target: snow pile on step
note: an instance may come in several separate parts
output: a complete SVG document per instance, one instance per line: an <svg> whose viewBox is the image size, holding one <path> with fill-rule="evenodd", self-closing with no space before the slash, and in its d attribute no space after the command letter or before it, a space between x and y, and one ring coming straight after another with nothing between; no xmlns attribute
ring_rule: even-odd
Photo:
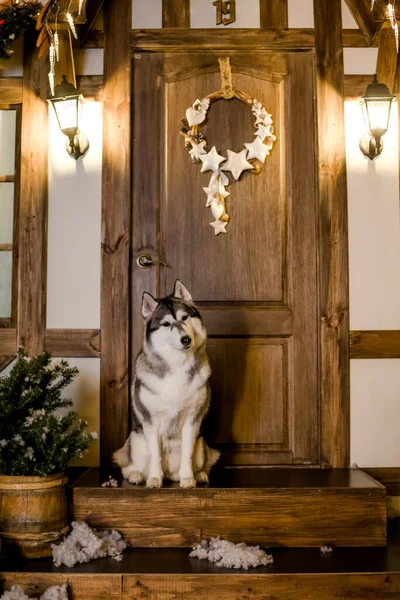
<svg viewBox="0 0 400 600"><path fill-rule="evenodd" d="M240 568L246 570L252 567L265 566L274 563L272 555L269 555L257 546L248 546L244 543L235 544L226 540L222 540L219 538L213 538L209 541L203 541L190 553L190 557L201 559L207 559L217 565L215 566L238 569Z"/></svg>
<svg viewBox="0 0 400 600"><path fill-rule="evenodd" d="M64 585L58 586L53 586L48 589L40 598L40 600L68 600L67 585L66 582ZM26 596L21 587L17 585L12 586L11 590L4 593L0 598L0 600L30 600L29 596Z"/></svg>
<svg viewBox="0 0 400 600"><path fill-rule="evenodd" d="M108 480L104 481L101 485L101 487L119 487L118 482L118 481L111 477L113 476L109 475Z"/></svg>
<svg viewBox="0 0 400 600"><path fill-rule="evenodd" d="M94 559L106 557L108 556L116 560L122 560L122 552L126 549L127 545L120 533L114 530L110 532L93 530L84 522L72 522L72 531L68 537L59 545L52 544L53 561L56 567L63 565L71 567L78 563L84 563Z"/></svg>

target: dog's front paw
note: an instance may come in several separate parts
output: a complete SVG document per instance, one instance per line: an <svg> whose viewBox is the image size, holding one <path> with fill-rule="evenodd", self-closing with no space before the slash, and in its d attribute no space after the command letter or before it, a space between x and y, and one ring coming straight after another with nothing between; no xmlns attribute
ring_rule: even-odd
<svg viewBox="0 0 400 600"><path fill-rule="evenodd" d="M195 488L196 486L196 481L193 477L189 477L187 478L182 478L180 481L180 487L183 488Z"/></svg>
<svg viewBox="0 0 400 600"><path fill-rule="evenodd" d="M202 483L209 483L209 479L208 474L204 471L200 471L194 475L197 482Z"/></svg>
<svg viewBox="0 0 400 600"><path fill-rule="evenodd" d="M157 477L152 477L147 480L146 485L149 488L161 488L162 486L162 479L161 479Z"/></svg>
<svg viewBox="0 0 400 600"><path fill-rule="evenodd" d="M128 479L129 482L133 484L139 485L139 484L143 483L144 479L143 474L138 471L133 471L130 475Z"/></svg>

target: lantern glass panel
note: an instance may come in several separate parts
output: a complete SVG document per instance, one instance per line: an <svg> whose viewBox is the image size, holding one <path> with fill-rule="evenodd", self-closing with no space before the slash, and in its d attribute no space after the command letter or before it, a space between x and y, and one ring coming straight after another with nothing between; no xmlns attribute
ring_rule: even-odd
<svg viewBox="0 0 400 600"><path fill-rule="evenodd" d="M59 124L61 130L65 133L66 131L70 132L71 130L76 132L78 128L78 106L79 102L77 97L73 99L68 99L54 102L54 106Z"/></svg>
<svg viewBox="0 0 400 600"><path fill-rule="evenodd" d="M388 128L389 119L392 99L380 99L378 100L368 100L364 103L367 107L368 117L367 125L371 134L376 137L380 137L384 135Z"/></svg>

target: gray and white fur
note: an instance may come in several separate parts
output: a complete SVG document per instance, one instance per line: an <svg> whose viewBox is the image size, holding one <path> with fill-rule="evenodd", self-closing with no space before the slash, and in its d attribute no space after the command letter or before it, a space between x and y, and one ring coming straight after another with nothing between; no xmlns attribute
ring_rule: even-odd
<svg viewBox="0 0 400 600"><path fill-rule="evenodd" d="M114 460L121 467L123 475L132 483L139 484L145 481L148 487L162 487L163 478L180 482L180 486L186 488L195 487L197 482L208 482L209 471L219 458L219 452L208 447L203 437L199 435L202 422L209 409L210 401L209 377L211 372L206 351L207 333L191 295L178 279L171 295L158 301L146 292L143 296L142 311L145 322L145 327L143 347L137 358L135 378L132 387L132 431L124 446L114 454Z"/></svg>

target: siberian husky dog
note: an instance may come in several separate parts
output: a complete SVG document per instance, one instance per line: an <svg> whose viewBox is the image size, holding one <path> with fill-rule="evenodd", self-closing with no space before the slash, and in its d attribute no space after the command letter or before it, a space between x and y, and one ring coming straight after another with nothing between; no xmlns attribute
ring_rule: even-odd
<svg viewBox="0 0 400 600"><path fill-rule="evenodd" d="M114 454L114 460L121 467L123 475L132 483L139 484L145 481L149 488L162 487L163 478L179 482L182 488L196 487L196 482L208 482L209 471L218 459L220 453L208 447L203 438L199 434L201 424L210 406L210 368L206 350L207 333L191 295L181 282L177 279L173 294L158 301L148 293L143 293L142 314L145 320L145 327L143 347L137 358L135 378L132 387L132 431L124 446Z"/></svg>

